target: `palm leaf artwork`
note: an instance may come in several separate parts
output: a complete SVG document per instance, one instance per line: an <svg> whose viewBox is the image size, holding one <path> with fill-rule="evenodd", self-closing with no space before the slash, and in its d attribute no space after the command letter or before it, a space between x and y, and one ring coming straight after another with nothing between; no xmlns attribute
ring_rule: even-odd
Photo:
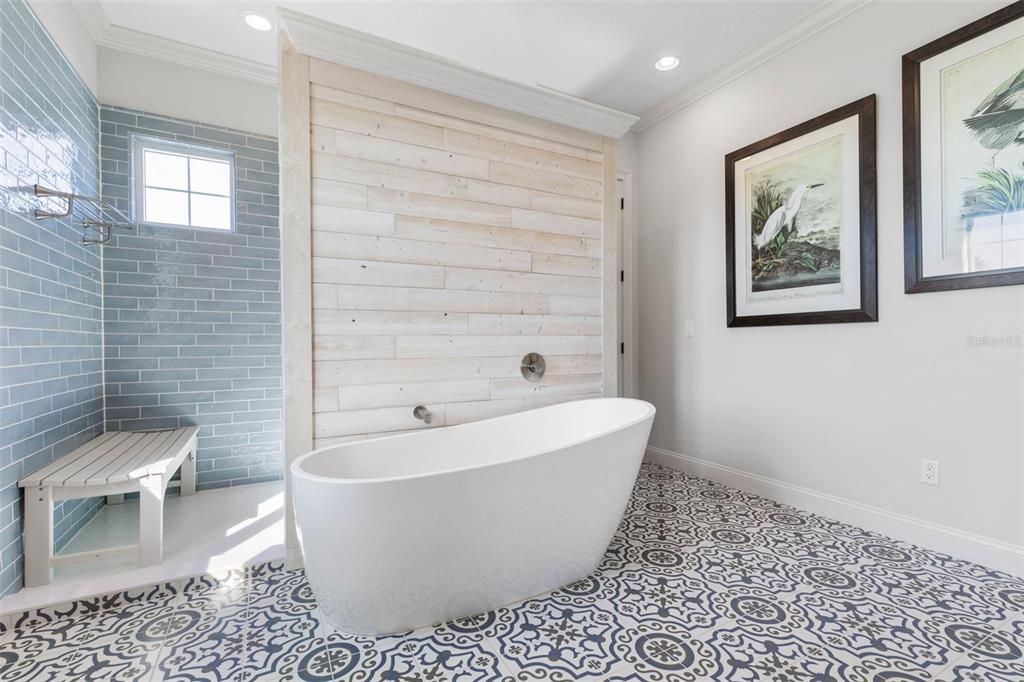
<svg viewBox="0 0 1024 682"><path fill-rule="evenodd" d="M973 216L1016 213L1024 210L1024 174L1020 175L1011 170L991 165L978 172L974 188L964 196L964 216Z"/></svg>
<svg viewBox="0 0 1024 682"><path fill-rule="evenodd" d="M1019 144L1024 141L1024 88L1024 68L997 86L974 110L971 116L962 122L976 136L985 148L998 151L1003 149L1015 142Z"/></svg>

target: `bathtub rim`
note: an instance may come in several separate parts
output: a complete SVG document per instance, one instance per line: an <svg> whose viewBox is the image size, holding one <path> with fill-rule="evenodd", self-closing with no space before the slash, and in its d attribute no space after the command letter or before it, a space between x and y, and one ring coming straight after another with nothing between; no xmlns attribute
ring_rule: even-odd
<svg viewBox="0 0 1024 682"><path fill-rule="evenodd" d="M491 467L512 462L525 461L582 444L634 426L655 417L657 410L653 404L647 401L635 398L615 397L602 397L568 401L462 424L424 429L411 433L398 434L327 446L302 454L289 465L289 472L292 476L301 477L317 482L343 485L374 484L421 479L440 475L458 473ZM554 448L545 449L522 457L489 464L478 464L423 473L395 476L364 478L347 478L326 476L315 474L302 468L306 459L329 450L376 441L398 439L417 436L421 433L439 429L458 428L493 421L504 420L521 416L529 412L572 403L588 403L613 400L644 404L646 408L643 416L598 432L590 436L566 442Z"/></svg>

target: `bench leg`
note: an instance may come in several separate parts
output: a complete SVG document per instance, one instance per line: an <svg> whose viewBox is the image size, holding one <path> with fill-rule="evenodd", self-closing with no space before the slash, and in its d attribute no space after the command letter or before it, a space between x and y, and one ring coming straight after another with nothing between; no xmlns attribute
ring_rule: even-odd
<svg viewBox="0 0 1024 682"><path fill-rule="evenodd" d="M164 491L163 480L161 476L149 476L140 480L140 534L139 549L141 566L159 565L162 561L163 527L163 501Z"/></svg>
<svg viewBox="0 0 1024 682"><path fill-rule="evenodd" d="M25 488L25 511L23 544L24 550L24 580L26 588L49 584L53 578L52 564L54 540L53 529L53 495L51 487Z"/></svg>
<svg viewBox="0 0 1024 682"><path fill-rule="evenodd" d="M181 486L179 491L179 495L193 495L196 491L196 471L197 467L195 454L196 448L195 442L193 442L186 457L181 466Z"/></svg>

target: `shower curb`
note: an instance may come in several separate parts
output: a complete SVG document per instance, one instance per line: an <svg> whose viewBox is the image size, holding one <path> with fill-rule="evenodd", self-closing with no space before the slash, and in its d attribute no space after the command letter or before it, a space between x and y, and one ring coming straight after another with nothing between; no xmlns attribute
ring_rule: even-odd
<svg viewBox="0 0 1024 682"><path fill-rule="evenodd" d="M280 558L246 565L236 568L213 571L75 599L27 609L0 613L0 635L44 624L75 620L92 616L108 611L125 608L155 600L171 598L180 595L205 592L241 582L264 579L285 570L285 558Z"/></svg>

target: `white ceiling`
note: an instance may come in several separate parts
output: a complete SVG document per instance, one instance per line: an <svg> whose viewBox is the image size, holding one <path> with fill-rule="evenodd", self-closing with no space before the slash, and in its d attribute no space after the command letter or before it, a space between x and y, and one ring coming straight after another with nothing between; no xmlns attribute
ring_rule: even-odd
<svg viewBox="0 0 1024 682"><path fill-rule="evenodd" d="M826 4L826 0L706 0L591 2L386 2L252 2L245 0L190 1L148 0L99 0L110 24L269 65L276 62L275 32L259 33L245 26L240 14L243 9L258 10L273 19L276 6L285 7L448 58L480 71L530 85L541 85L626 112L640 115L671 95L715 72L772 39L812 11ZM682 65L673 72L660 73L651 68L654 61L664 54L676 54Z"/></svg>

